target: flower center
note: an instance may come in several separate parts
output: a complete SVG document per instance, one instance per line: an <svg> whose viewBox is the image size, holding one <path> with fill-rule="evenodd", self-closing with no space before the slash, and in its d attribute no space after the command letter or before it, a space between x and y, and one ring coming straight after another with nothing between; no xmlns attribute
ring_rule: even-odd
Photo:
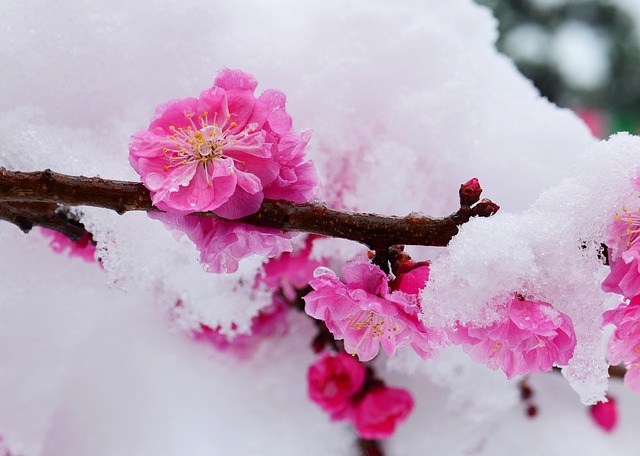
<svg viewBox="0 0 640 456"><path fill-rule="evenodd" d="M216 166L212 162L216 159L224 159L229 158L244 166L244 162L225 155L225 148L238 142L238 138L244 141L257 126L249 123L240 134L235 134L230 131L237 126L236 122L228 122L231 116L227 114L221 126L217 122L217 111L214 115L213 123L209 123L208 112L199 115L195 122L192 114L185 114L191 125L176 128L173 124L168 128L174 133L168 136L169 143L162 149L170 164L164 166L165 171L185 165L193 164L204 166L207 179L207 186L211 186L209 169L207 165Z"/></svg>
<svg viewBox="0 0 640 456"><path fill-rule="evenodd" d="M622 213L616 213L616 221L625 221L628 225L625 233L621 237L626 243L627 247L630 247L636 243L640 237L640 208L636 211L630 211L624 207L621 207Z"/></svg>

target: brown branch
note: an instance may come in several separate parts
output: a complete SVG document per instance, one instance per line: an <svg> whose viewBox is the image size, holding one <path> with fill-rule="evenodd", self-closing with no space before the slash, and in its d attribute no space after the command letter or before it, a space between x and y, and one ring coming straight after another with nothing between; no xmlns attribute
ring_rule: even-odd
<svg viewBox="0 0 640 456"><path fill-rule="evenodd" d="M447 217L437 218L415 215L400 217L332 210L321 203L297 204L281 200L264 200L260 210L254 214L234 221L261 227L275 228L285 231L304 232L353 240L367 245L374 250L396 244L435 246L445 246L457 234L459 225L466 222L473 216L488 216L495 212L493 203L484 199L473 207L464 204L457 212ZM148 190L140 183L110 180L60 174L49 170L34 172L17 172L0 168L0 201L13 205L17 202L58 204L68 206L94 206L113 210L121 214L128 211L159 211L152 205ZM0 209L0 218L17 223L5 204ZM193 214L221 218L209 212ZM29 222L33 225L40 224L37 218Z"/></svg>
<svg viewBox="0 0 640 456"><path fill-rule="evenodd" d="M51 203L17 202L4 202L0 201L0 219L14 224L24 232L28 233L35 225L57 231L63 234L73 241L75 241L83 237L87 232L83 225L64 211L60 210L57 204Z"/></svg>

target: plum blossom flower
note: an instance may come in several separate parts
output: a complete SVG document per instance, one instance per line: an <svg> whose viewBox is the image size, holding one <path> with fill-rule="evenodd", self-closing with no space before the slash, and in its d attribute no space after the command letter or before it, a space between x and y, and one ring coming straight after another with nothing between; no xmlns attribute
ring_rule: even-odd
<svg viewBox="0 0 640 456"><path fill-rule="evenodd" d="M161 209L184 212L213 211L219 216L230 219L240 218L258 210L269 185L274 185L267 193L280 197L283 192L290 201L307 200L316 191L317 181L312 163L303 163L303 150L309 138L308 132L299 137L293 132L291 119L284 109L286 98L280 91L268 90L256 99L254 93L257 83L252 76L241 71L225 69L219 73L212 87L203 91L198 97L171 101L159 106L149 128L132 136L130 147L130 163L141 176L143 184L150 190L153 204Z"/></svg>
<svg viewBox="0 0 640 456"><path fill-rule="evenodd" d="M286 95L276 90L266 90L257 99L254 95L257 83L253 77L241 71L225 69L219 73L212 88L204 90L199 97L172 101L160 106L148 129L132 135L130 147L130 161L151 193L153 205L168 212L150 215L175 230L186 232L200 252L200 260L210 272L232 272L238 269L238 260L254 254L273 257L284 251L291 251L290 235L274 229L253 227L242 223L187 216L191 212L211 211L223 219L234 220L258 211L264 198L283 199L297 203L307 202L318 196L320 188L313 163L305 160L304 149L310 138L310 131L304 131L299 135L294 132L291 119L285 110Z"/></svg>
<svg viewBox="0 0 640 456"><path fill-rule="evenodd" d="M406 420L413 408L414 403L411 394L406 390L399 388L391 388L384 386L378 386L367 391L365 395L355 406L348 419L354 425L359 436L366 439L384 439L390 437L395 431L397 425Z"/></svg>
<svg viewBox="0 0 640 456"><path fill-rule="evenodd" d="M624 382L627 387L633 391L640 392L640 296L636 296L627 303L621 303L617 308L605 312L603 316L603 326L610 324L614 325L615 329L609 340L606 351L609 364L616 365L624 362L627 371L624 378Z"/></svg>
<svg viewBox="0 0 640 456"><path fill-rule="evenodd" d="M304 297L306 314L323 321L337 340L344 340L344 347L347 352L358 356L361 361L368 361L376 356L381 344L388 356L393 356L396 350L409 345L424 359L434 356L436 346L444 344L444 336L441 332L426 327L419 318L421 311L418 301L402 290L392 291L389 285L390 278L376 265L363 258L359 258L346 263L342 270L346 284L341 281L334 272L325 268L319 268L310 284L314 290Z"/></svg>
<svg viewBox="0 0 640 456"><path fill-rule="evenodd" d="M308 371L308 392L310 399L331 415L332 420L344 419L352 407L351 401L365 383L366 373L365 367L351 356L344 353L338 353L335 357L325 353L318 358L315 363L311 365Z"/></svg>
<svg viewBox="0 0 640 456"><path fill-rule="evenodd" d="M510 379L517 375L541 371L550 371L554 364L566 365L573 355L576 343L576 338L572 322L567 315L556 310L548 303L539 301L530 301L516 295L511 301L498 307L499 319L491 324L483 326L472 323L458 324L448 335L452 343L462 345L463 349L471 355L474 360L485 363L493 369L501 368Z"/></svg>
<svg viewBox="0 0 640 456"><path fill-rule="evenodd" d="M640 294L640 241L640 210L632 211L623 207L620 213L616 214L615 219L607 228L607 243L611 271L602 284L603 291L618 293L629 299ZM636 191L640 191L640 178L631 181Z"/></svg>
<svg viewBox="0 0 640 456"><path fill-rule="evenodd" d="M40 232L43 236L51 238L49 245L55 253L63 253L68 250L70 257L78 257L89 263L96 262L95 257L96 247L90 234L86 232L80 239L73 241L63 234L56 231L40 227Z"/></svg>

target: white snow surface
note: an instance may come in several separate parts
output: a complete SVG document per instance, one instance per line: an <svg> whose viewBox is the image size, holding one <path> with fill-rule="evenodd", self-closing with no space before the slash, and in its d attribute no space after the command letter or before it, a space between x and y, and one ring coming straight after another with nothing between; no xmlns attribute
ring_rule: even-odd
<svg viewBox="0 0 640 456"><path fill-rule="evenodd" d="M326 201L334 207L401 215L416 211L441 216L456 210L459 184L477 176L487 196L502 206L501 215L469 223L433 267L433 298L442 302L429 317L444 322L463 315L472 318L485 297L516 288L541 295L575 318L579 341L577 356L564 373L587 402L602 393L605 383L598 328L601 311L607 306L595 280L603 274L591 248L581 252L575 240L597 243L637 159L637 139L622 136L596 146L586 127L570 112L547 103L494 47L496 24L488 11L466 0L437 1L249 0L243 2L86 0L11 2L0 3L0 100L0 165L17 170L44 170L131 180L139 179L128 165L128 137L147 126L157 104L172 99L196 95L211 84L220 67L240 68L257 76L260 90L275 88L285 91L295 127L315 130L307 151L320 170ZM177 241L158 223L137 212L121 216L98 209L81 208L82 219L96 237L105 269L55 255L36 234L25 236L11 225L0 225L0 287L0 434L15 455L65 455L356 454L354 433L344 423L334 423L306 398L306 369L313 359L309 345L314 330L306 317L291 316L289 335L266 341L252 359L242 363L189 340L167 315L178 299L184 303L183 326L201 323L246 332L251 318L270 300L263 290L250 290L262 259L245 260L237 274L216 276L201 271L194 248L185 240ZM563 446L584 454L636 454L632 442L639 400L620 389L617 393L625 408L620 429L609 439L589 422L584 408L557 375L537 376L540 417L527 420L515 396L515 385L454 350L435 361L419 364L409 356L376 366L390 384L411 389L417 409L386 445L389 455L422 454L537 455ZM322 241L314 255L331 254L336 263L361 249L341 241ZM534 436L536 444L522 445L522 439ZM445 250L428 250L433 260Z"/></svg>

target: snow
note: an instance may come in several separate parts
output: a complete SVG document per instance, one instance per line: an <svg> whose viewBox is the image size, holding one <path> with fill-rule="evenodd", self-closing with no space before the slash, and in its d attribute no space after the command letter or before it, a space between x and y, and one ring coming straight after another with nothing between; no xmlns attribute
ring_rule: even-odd
<svg viewBox="0 0 640 456"><path fill-rule="evenodd" d="M342 1L247 0L241 4L187 0L181 3L71 0L61 4L36 0L25 3L3 2L0 29L0 100L1 166L22 170L51 169L62 172L136 181L126 155L130 133L146 128L156 105L170 99L195 95L211 83L219 67L241 68L256 75L260 90L275 88L285 91L295 128L315 130L307 152L319 167L327 202L334 207L401 215L415 211L438 216L456 211L459 184L477 176L487 196L502 206L500 215L466 224L449 248L425 250L433 262L433 287L425 299L447 304L427 317L445 323L463 315L477 319L482 300L517 289L545 296L574 318L580 346L575 359L564 373L585 402L600 396L606 384L598 323L601 310L613 304L598 290L603 271L593 250L637 160L638 139L622 136L597 145L578 117L547 102L494 47L497 24L488 11L466 0ZM237 274L217 276L202 271L194 248L139 212L121 216L94 208L81 208L82 220L94 234L105 269L54 255L37 235L25 236L11 225L0 225L0 287L0 434L14 453L24 455L355 454L353 433L346 425L333 423L306 398L306 369L314 358L309 346L313 330L307 318L293 315L288 336L268 340L250 361L243 363L189 340L181 329L201 323L246 332L251 318L270 301L265 291L251 288L262 259L245 260ZM563 444L584 454L633 454L632 438L638 398L618 390L626 412L615 441L596 432L578 399L559 375L538 376L541 417L529 421L517 403L514 384L453 349L427 364L408 358L377 366L390 383L411 389L418 407L388 444L389 454L417 454L429 448L448 454L537 454ZM352 243L328 240L316 243L314 256L332 255L335 265L363 249ZM178 299L185 304L178 320L171 319ZM522 446L524 436L535 436L535 444ZM590 247L584 253L575 242L584 239Z"/></svg>

